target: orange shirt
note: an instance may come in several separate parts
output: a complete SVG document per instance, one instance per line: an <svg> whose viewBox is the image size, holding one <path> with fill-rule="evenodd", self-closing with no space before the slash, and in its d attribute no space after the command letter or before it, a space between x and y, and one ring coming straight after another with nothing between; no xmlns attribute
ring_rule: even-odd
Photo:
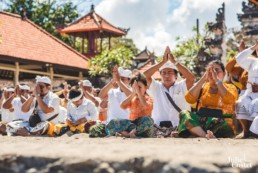
<svg viewBox="0 0 258 173"><path fill-rule="evenodd" d="M228 62L225 67L228 72L229 73L234 76L236 76L239 78L239 82L243 85L242 86L241 90L245 90L246 88L247 83L248 79L248 73L242 68L237 64L235 57L233 58L231 58Z"/></svg>
<svg viewBox="0 0 258 173"><path fill-rule="evenodd" d="M223 83L223 84L227 89L227 94L223 97L220 96L219 92L218 92L215 94L213 94L209 93L210 84L208 83L206 83L203 88L202 94L200 100L200 102L198 106L198 110L201 107L205 107L217 109L221 109L223 110L223 114L233 114L234 110L234 106L236 101L238 98L238 93L236 87L231 84ZM186 101L191 104L196 103L199 96L193 97L189 91L188 91L186 95L185 96Z"/></svg>
<svg viewBox="0 0 258 173"><path fill-rule="evenodd" d="M125 109L130 109L130 113L129 120L133 120L132 121L137 119L141 117L147 116L151 116L152 111L153 107L153 101L151 97L147 95L144 96L144 97L146 101L147 105L145 106L142 105L138 97L135 97L131 100L130 105L129 103Z"/></svg>

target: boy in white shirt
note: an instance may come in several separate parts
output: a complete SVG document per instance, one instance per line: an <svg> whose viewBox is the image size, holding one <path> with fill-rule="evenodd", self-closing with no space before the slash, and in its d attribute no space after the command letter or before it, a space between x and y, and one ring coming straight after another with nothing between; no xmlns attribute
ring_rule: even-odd
<svg viewBox="0 0 258 173"><path fill-rule="evenodd" d="M28 125L29 118L33 111L33 108L31 108L28 112L24 112L21 110L22 108L23 103L29 98L29 93L30 87L24 84L19 84L21 85L17 85L14 94L8 99L7 99L3 105L4 108L7 109L13 108L14 110L14 120L6 125L7 127L7 133L11 135L13 134L17 135L18 134L23 136L27 136L28 135L28 131L25 129L23 128L28 127L29 123ZM21 132L25 132L24 134Z"/></svg>
<svg viewBox="0 0 258 173"><path fill-rule="evenodd" d="M3 108L8 109L13 108L14 110L14 120L19 120L28 121L30 116L32 113L33 109L30 109L30 111L26 113L21 110L22 109L22 105L29 97L29 90L30 90L29 86L28 86L24 84L20 84L19 86L18 84L15 90L15 93L8 99L7 99L3 105Z"/></svg>
<svg viewBox="0 0 258 173"><path fill-rule="evenodd" d="M93 93L93 88L92 83L88 80L83 80L82 82L81 80L79 84L84 94L84 96L85 98L90 100L94 103L97 108L99 108L99 103L100 105L101 99L99 98L94 96Z"/></svg>
<svg viewBox="0 0 258 173"><path fill-rule="evenodd" d="M84 132L88 133L90 126L95 124L97 119L98 119L98 112L96 107L94 103L88 99L84 98L82 89L70 89L68 98L70 101L68 102L67 111L67 117L66 122L69 127L70 127L70 131L75 132L84 133Z"/></svg>

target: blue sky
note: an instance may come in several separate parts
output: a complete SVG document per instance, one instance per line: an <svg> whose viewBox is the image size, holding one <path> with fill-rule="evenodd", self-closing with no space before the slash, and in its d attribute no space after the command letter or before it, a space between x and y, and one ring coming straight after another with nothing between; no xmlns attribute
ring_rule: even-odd
<svg viewBox="0 0 258 173"><path fill-rule="evenodd" d="M96 5L96 12L116 26L127 28L131 28L127 36L127 37L132 38L139 49L144 49L146 45L151 51L154 50L157 55L161 55L168 44L173 49L176 44L176 37L179 36L185 38L195 34L192 30L192 26L196 25L196 19L199 18L200 22L200 28L204 28L205 23L215 21L217 9L221 7L222 3L225 2L226 10L226 24L227 28L240 27L240 24L237 19L237 13L241 13L242 5L242 0L212 0L214 1L206 0L104 0L94 1Z"/></svg>
<svg viewBox="0 0 258 173"><path fill-rule="evenodd" d="M127 36L128 38L132 38L139 49L144 49L146 45L152 52L153 50L157 55L161 55L168 44L173 49L176 44L176 37L186 38L196 33L192 32L192 28L196 23L196 18L199 18L200 22L200 29L208 22L215 21L217 10L224 1L226 5L226 24L227 28L240 27L240 24L237 19L237 13L241 13L242 2L243 0L60 0L60 2L71 1L78 5L78 10L82 16L89 12L91 4L94 4L96 12L106 19L113 25L125 28L131 28ZM0 0L0 4L3 1L8 1L6 0Z"/></svg>

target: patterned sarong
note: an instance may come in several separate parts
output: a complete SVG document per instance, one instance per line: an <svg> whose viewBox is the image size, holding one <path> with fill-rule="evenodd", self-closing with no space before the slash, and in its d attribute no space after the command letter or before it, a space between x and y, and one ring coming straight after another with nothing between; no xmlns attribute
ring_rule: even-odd
<svg viewBox="0 0 258 173"><path fill-rule="evenodd" d="M98 123L90 127L89 132L89 136L92 137L103 137L107 136L105 129L105 124L101 123Z"/></svg>
<svg viewBox="0 0 258 173"><path fill-rule="evenodd" d="M15 121L10 122L6 124L6 131L9 137L10 136L32 136L30 135L37 136L44 135L47 131L49 127L48 123L46 122L42 122L38 123L35 127L30 127L28 121L19 120L15 120Z"/></svg>
<svg viewBox="0 0 258 173"><path fill-rule="evenodd" d="M204 131L210 130L211 131L212 131L216 138L232 138L234 135L232 128L230 128L229 124L223 119L218 118L214 117L200 117L200 116L188 111L183 111L181 112L180 113L180 121L178 129L179 133L179 136L184 137L188 137L190 134L188 130L194 127L200 126ZM227 117L227 115L223 115L223 117Z"/></svg>
<svg viewBox="0 0 258 173"><path fill-rule="evenodd" d="M109 122L106 126L106 131L107 135L111 136L115 136L116 132L118 132L127 131L128 133L135 129L136 129L136 136L141 137L153 137L154 128L153 123L154 125L154 122L152 118L148 116L145 116L132 121L125 119L114 119Z"/></svg>
<svg viewBox="0 0 258 173"><path fill-rule="evenodd" d="M90 127L96 124L96 121L88 121L85 123L83 123L76 126L74 125L69 124L68 126L70 127L70 131L76 133L89 133L89 131Z"/></svg>

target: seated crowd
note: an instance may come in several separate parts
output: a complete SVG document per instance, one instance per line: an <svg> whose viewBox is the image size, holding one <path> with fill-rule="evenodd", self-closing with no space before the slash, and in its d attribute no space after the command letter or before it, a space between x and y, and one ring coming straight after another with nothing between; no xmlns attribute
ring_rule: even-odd
<svg viewBox="0 0 258 173"><path fill-rule="evenodd" d="M229 60L225 67L221 61L217 60L211 61L207 66L206 71L196 83L192 72L176 60L167 46L162 61L152 66L143 73L136 70L132 71L115 66L112 72L112 80L100 90L96 90L89 80L78 81L78 85L70 86L65 82L63 90L53 93L50 79L45 76L37 76L34 89L25 84L20 84L15 87L8 87L3 90L0 102L1 110L0 134L12 136L38 136L45 135L53 137L60 136L64 134L88 133L92 137L98 137L113 136L130 138L143 137L180 137L185 138L191 136L210 138L237 138L258 137L258 43L246 50L244 42L241 42L238 56ZM156 71L160 71L161 81L153 79L152 76ZM242 132L237 129L241 128Z"/></svg>

